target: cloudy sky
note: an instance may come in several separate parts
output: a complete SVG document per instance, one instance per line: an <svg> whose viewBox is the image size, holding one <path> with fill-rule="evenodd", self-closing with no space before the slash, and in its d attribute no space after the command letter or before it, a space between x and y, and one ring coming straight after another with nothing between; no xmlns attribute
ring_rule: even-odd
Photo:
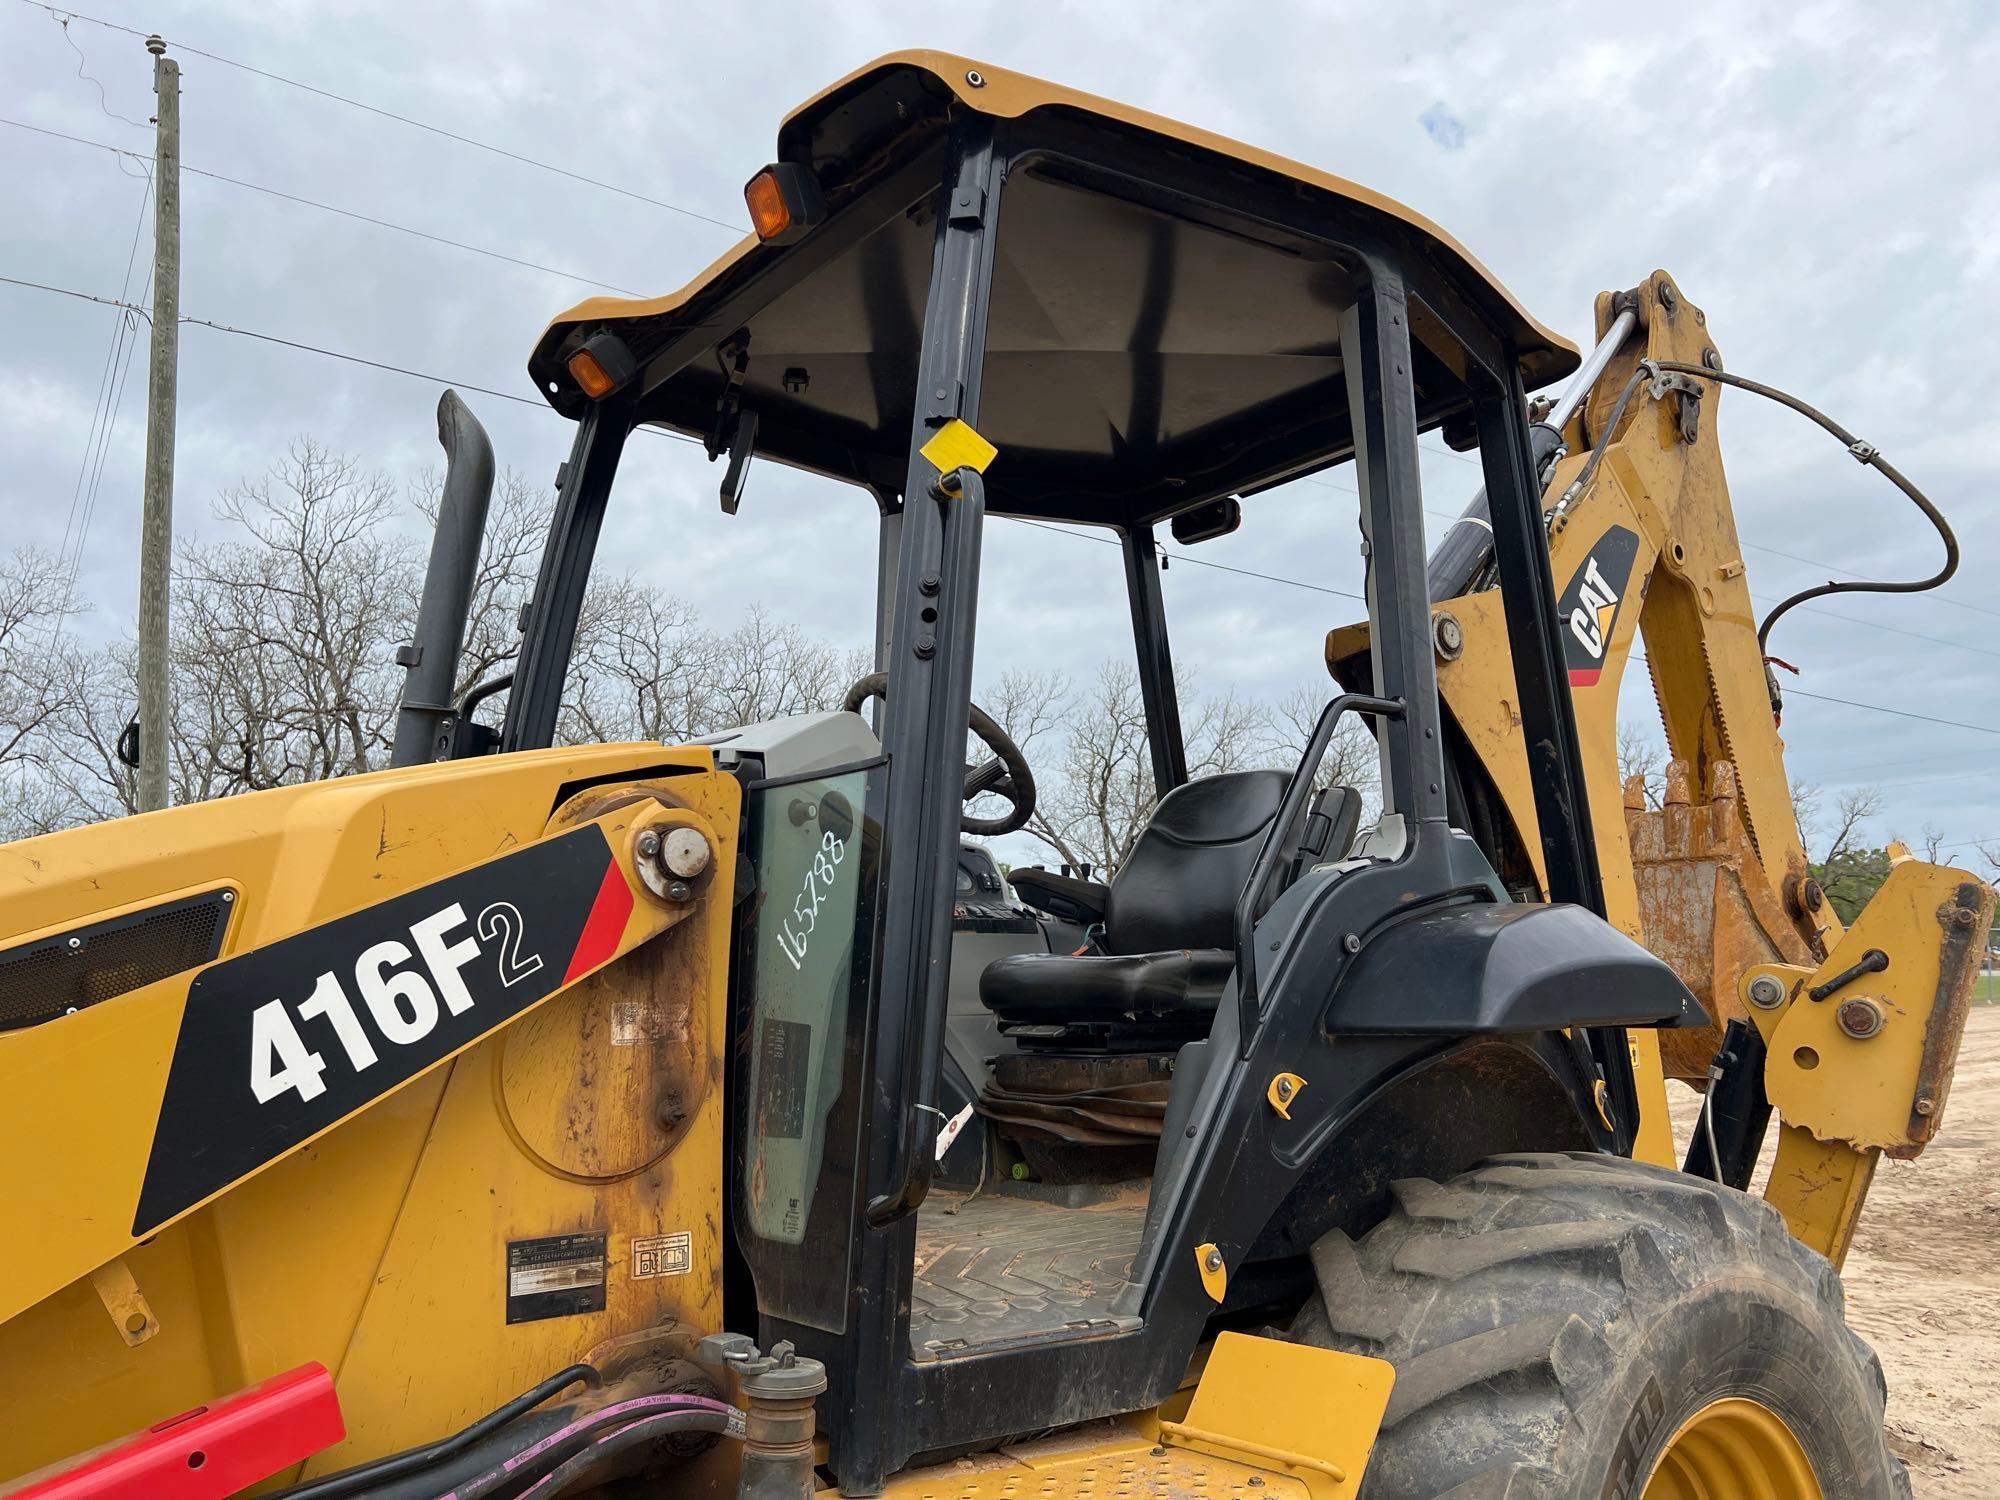
<svg viewBox="0 0 2000 1500"><path fill-rule="evenodd" d="M1158 1L1053 6L185 5L96 0L90 16L167 35L183 67L184 314L529 398L525 354L551 314L604 286L650 293L677 286L733 240L743 179L769 158L781 114L861 61L901 46L937 46L1125 100L1312 162L1396 196L1447 226L1549 324L1586 342L1593 296L1665 266L1701 306L1732 369L1796 390L1878 445L1948 510L1965 547L1960 575L1939 594L1839 599L1788 619L1773 647L1804 670L1803 689L1930 719L1794 698L1785 721L1793 776L1829 787L1880 785L1889 807L1875 834L2000 843L2000 588L1989 329L2000 324L2000 177L1993 168L2000 16L1978 4L1905 7L1887 29L1869 4L1683 6L1620 15L1600 5L1171 5ZM136 301L146 273L140 169L110 153L16 128L19 124L149 153L150 65L139 38L17 0L0 4L0 275ZM864 496L762 465L734 522L717 513L713 470L684 445L656 441L629 455L604 551L728 623L752 600L842 643L864 643L872 610L874 511ZM190 325L182 334L177 506L181 529L213 533L210 499L304 433L402 475L433 462L435 383ZM1754 593L1767 603L1839 570L1913 576L1933 568L1937 544L1895 493L1795 418L1731 396L1721 421ZM0 543L63 546L119 313L84 302L0 283ZM996 522L982 594L980 671L1063 661L1083 671L1130 648L1116 550ZM1198 566L1175 566L1165 580L1178 651L1208 685L1273 696L1315 678L1322 630L1351 613L1341 597ZM1201 549L1203 559L1335 589L1357 589L1352 495L1318 482L1262 498L1242 533ZM108 440L80 572L100 635L128 630L135 583L144 386L142 349ZM549 476L567 449L567 426L537 407L468 391L506 464ZM1472 466L1442 453L1426 462L1426 508L1454 513L1477 480ZM195 168L551 269L534 269L198 174ZM230 64L248 65L384 111L376 114ZM387 115L438 125L496 150L452 141Z"/></svg>

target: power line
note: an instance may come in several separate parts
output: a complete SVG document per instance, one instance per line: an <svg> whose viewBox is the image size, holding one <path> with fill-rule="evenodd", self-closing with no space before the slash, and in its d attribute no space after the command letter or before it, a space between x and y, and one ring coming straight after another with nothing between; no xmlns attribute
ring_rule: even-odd
<svg viewBox="0 0 2000 1500"><path fill-rule="evenodd" d="M90 83L96 89L100 110L108 117L118 122L142 129L148 128L145 123L120 114L110 108L104 85L96 78L85 71L87 60L81 48L69 32L69 17L50 10L51 17L57 21L65 41L78 58L76 74L78 78Z"/></svg>
<svg viewBox="0 0 2000 1500"><path fill-rule="evenodd" d="M664 200L595 178L408 116L360 101L317 86L181 42L172 42L178 50L372 114L557 175L740 234L745 231L741 227ZM611 290L630 296L638 294L601 280L519 259L486 248L451 240L403 225L215 173L187 167L190 172L294 202L539 271ZM82 71L82 53L68 36L67 22L72 19L143 39L149 33L78 12L60 9L41 0L22 0L25 4L41 9L62 26L65 37L79 56L79 76L89 78ZM1799 554L1744 540L1742 546L1852 578L1863 576ZM1483 469L1482 459L1449 448L1425 445L1425 451ZM1936 601L1985 615L2000 617L2000 611L1968 603L1934 592ZM41 129L41 133L129 155L139 154ZM1913 633L1833 614L1831 618L1849 619L1851 623L1907 634ZM1359 492L1307 476L1306 482L1349 493ZM136 123L114 113L101 101L101 107L113 118L132 124ZM1426 511L1430 515L1455 522L1459 519L1442 512ZM1917 636L1947 644L1964 644L1935 637ZM40 127L20 126L35 131ZM1201 565L1221 567L1218 563ZM1313 589L1319 586L1299 584ZM11 120L0 123L19 124Z"/></svg>
<svg viewBox="0 0 2000 1500"><path fill-rule="evenodd" d="M48 292L102 305L125 309L146 316L148 310L135 304L116 299L98 296L48 284L7 276L0 276L0 283Z"/></svg>
<svg viewBox="0 0 2000 1500"><path fill-rule="evenodd" d="M592 277L516 257L494 249L445 237L411 226L183 163L184 172L467 252L632 297L642 293ZM0 116L2 125L144 162L145 154Z"/></svg>
<svg viewBox="0 0 2000 1500"><path fill-rule="evenodd" d="M251 339L379 370L394 373L527 405L557 415L546 403L538 399L467 382L455 381L441 376L270 334L194 317L183 317L180 322L206 328L222 333Z"/></svg>
<svg viewBox="0 0 2000 1500"><path fill-rule="evenodd" d="M1933 724L2000 736L2000 728L1931 716L1911 711L1892 708L1882 705L1843 699L1814 693L1788 685L1782 690L1787 699L1795 696L1833 704L1891 715Z"/></svg>
<svg viewBox="0 0 2000 1500"><path fill-rule="evenodd" d="M1745 541L1744 546L1850 578L1861 578L1865 576L1833 565L1790 552ZM1979 606L1947 596L1936 590L1930 590L1929 597L1935 601L1984 615L2000 617L2000 610Z"/></svg>
<svg viewBox="0 0 2000 1500"><path fill-rule="evenodd" d="M406 115L366 103L308 83L181 42L170 40L170 46L176 51L200 57L335 102L562 177L712 225L740 236L746 229L674 203L614 184ZM150 33L48 4L41 0L21 0L25 4L43 10L61 22L65 17L143 39Z"/></svg>
<svg viewBox="0 0 2000 1500"><path fill-rule="evenodd" d="M1867 620L1808 605L1799 607L1799 612L1813 614L1864 628L1878 630L1935 644L1940 644L1981 655L2000 658L2000 652L1949 638L1922 633L1876 621ZM1768 597L1752 594L1752 600L1769 605L1779 602Z"/></svg>
<svg viewBox="0 0 2000 1500"><path fill-rule="evenodd" d="M1366 603L1364 596L1317 584L1242 568L1192 556L1185 552L1170 552L1162 546L1159 551L1164 558L1301 589ZM1122 545L1113 538L1020 517L1001 515L999 519L1073 538L1115 546Z"/></svg>
<svg viewBox="0 0 2000 1500"><path fill-rule="evenodd" d="M553 412L539 399L486 387L273 335L199 318L183 317L182 322L388 372L471 391ZM1785 689L1788 695L1950 727L1999 736L2000 728L1948 719L1882 705L1843 699L1794 687ZM1319 593L1365 602L1363 596L1323 585L1214 562L1181 553L1167 553L1163 547L1162 554L1195 565ZM132 306L114 300L2 276L0 281L115 306ZM1076 538L1118 546L1115 541L1024 518L1007 517L1022 524ZM663 432L667 436L694 442L683 434ZM1645 662L1644 655L1635 655L1634 660Z"/></svg>
<svg viewBox="0 0 2000 1500"><path fill-rule="evenodd" d="M82 500L84 485L112 389L118 353L131 315L120 310L113 328L113 336L106 356L83 454L79 467L58 559L67 553L71 536ZM136 263L136 250L142 238L151 197L150 180L143 192L120 293L121 301L129 290L129 280Z"/></svg>

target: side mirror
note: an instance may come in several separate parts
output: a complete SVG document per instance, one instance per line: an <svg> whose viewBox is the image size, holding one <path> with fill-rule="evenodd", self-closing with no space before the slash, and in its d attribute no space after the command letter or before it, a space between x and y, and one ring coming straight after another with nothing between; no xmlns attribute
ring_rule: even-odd
<svg viewBox="0 0 2000 1500"><path fill-rule="evenodd" d="M755 451L758 417L756 411L744 410L738 414L730 443L728 464L720 485L720 501L722 512L732 516L737 513L747 478L747 471Z"/></svg>

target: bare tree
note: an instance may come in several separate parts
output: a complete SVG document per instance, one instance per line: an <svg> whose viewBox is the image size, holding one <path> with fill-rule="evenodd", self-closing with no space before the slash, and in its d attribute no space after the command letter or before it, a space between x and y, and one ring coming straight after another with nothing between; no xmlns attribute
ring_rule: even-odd
<svg viewBox="0 0 2000 1500"><path fill-rule="evenodd" d="M598 581L587 591L580 615L570 674L557 732L565 743L685 739L715 726L714 645L699 629L694 610L683 602L625 578Z"/></svg>
<svg viewBox="0 0 2000 1500"><path fill-rule="evenodd" d="M59 802L50 799L46 771L47 730L73 708L77 696L72 650L64 645L63 627L76 610L66 569L59 559L35 549L23 549L0 561L0 794L6 801L0 815L0 836L15 838L46 831L49 819L58 815Z"/></svg>
<svg viewBox="0 0 2000 1500"><path fill-rule="evenodd" d="M874 669L869 652L841 649L813 638L795 624L773 622L761 607L753 607L739 626L712 638L715 701L703 729L839 708L848 686Z"/></svg>
<svg viewBox="0 0 2000 1500"><path fill-rule="evenodd" d="M1813 864L1826 865L1858 852L1861 826L1883 810L1883 797L1880 789L1872 786L1847 788L1837 795L1832 819L1823 825L1817 811L1820 793L1817 787L1807 788L1811 798L1800 824L1802 837L1808 840L1809 858ZM1811 853L1811 846L1822 831L1827 835L1817 856ZM1794 800L1798 804L1799 792L1795 789Z"/></svg>
<svg viewBox="0 0 2000 1500"><path fill-rule="evenodd" d="M1158 802L1143 702L1135 667L1122 661L1105 663L1090 681L1076 689L1062 673L1010 672L988 695L985 705L1023 750L1038 774L1038 805L1025 830L1067 865L1109 872L1128 856ZM1188 774L1192 778L1269 765L1294 767L1308 739L1325 696L1303 688L1273 710L1246 703L1233 692L1207 696L1196 691L1192 672L1181 670L1177 682ZM1355 724L1338 733L1321 768L1321 785L1339 781L1372 789L1375 783L1376 749L1366 730Z"/></svg>
<svg viewBox="0 0 2000 1500"><path fill-rule="evenodd" d="M1343 785L1355 788L1363 797L1365 822L1379 805L1380 748L1366 721L1349 714L1337 726L1316 774L1316 787ZM1316 686L1299 686L1278 703L1267 716L1263 761L1289 769L1302 757L1330 695L1327 689Z"/></svg>
<svg viewBox="0 0 2000 1500"><path fill-rule="evenodd" d="M520 610L531 596L553 506L550 496L513 468L503 468L498 474L472 590L459 669L454 686L454 700L475 685L504 671L518 653ZM432 470L419 477L415 503L428 525L436 526L443 477Z"/></svg>
<svg viewBox="0 0 2000 1500"><path fill-rule="evenodd" d="M1645 800L1648 807L1656 809L1663 805L1667 756L1665 747L1637 724L1622 721L1617 728L1616 751L1621 784L1635 777L1643 778Z"/></svg>
<svg viewBox="0 0 2000 1500"><path fill-rule="evenodd" d="M364 472L353 461L302 437L269 473L225 493L215 507L218 518L241 528L249 539L193 544L176 563L174 653L187 684L175 698L221 710L220 722L176 725L223 778L223 790L250 790L364 772L386 764L399 684L394 648L408 637L420 586L422 552L415 538L393 528L397 491L387 476Z"/></svg>

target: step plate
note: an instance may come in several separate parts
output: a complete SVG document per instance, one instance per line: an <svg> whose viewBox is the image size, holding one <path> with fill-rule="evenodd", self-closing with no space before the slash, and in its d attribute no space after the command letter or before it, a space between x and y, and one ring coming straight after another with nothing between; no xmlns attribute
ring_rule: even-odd
<svg viewBox="0 0 2000 1500"><path fill-rule="evenodd" d="M1289 1474L1152 1442L1136 1424L1118 1419L1071 1429L1054 1437L909 1471L887 1481L882 1500L1308 1500L1312 1493L1304 1481ZM836 1492L826 1491L821 1500L831 1500Z"/></svg>

